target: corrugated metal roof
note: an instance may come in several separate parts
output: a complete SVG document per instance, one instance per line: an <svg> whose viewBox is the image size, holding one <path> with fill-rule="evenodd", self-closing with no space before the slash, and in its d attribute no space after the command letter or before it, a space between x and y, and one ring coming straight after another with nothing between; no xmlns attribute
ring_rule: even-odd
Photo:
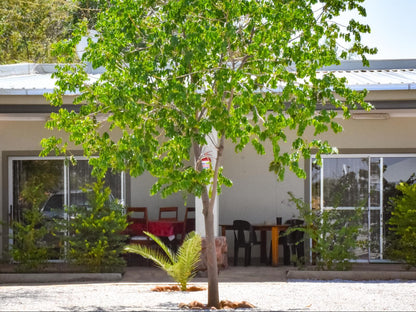
<svg viewBox="0 0 416 312"><path fill-rule="evenodd" d="M412 69L400 69L398 70L363 70L341 71L334 71L333 73L338 77L346 77L348 84L352 89L360 90L364 89L371 90L416 90L416 70Z"/></svg>
<svg viewBox="0 0 416 312"><path fill-rule="evenodd" d="M337 77L346 77L349 85L352 89L359 90L365 89L370 90L416 90L416 60L387 60L385 61L372 61L369 68L363 67L361 63L357 61L343 62L341 65L324 68L322 73L330 71L334 73ZM51 77L54 68L54 64L17 64L13 65L0 65L0 94L5 95L41 95L48 92L52 92L55 86L56 79ZM92 80L98 79L99 75L96 71L89 75Z"/></svg>
<svg viewBox="0 0 416 312"><path fill-rule="evenodd" d="M42 95L53 91L57 79L51 77L55 70L56 64L43 64L21 63L22 64L0 65L0 95ZM87 67L91 81L98 80L99 74L103 72L102 68L94 70L90 66Z"/></svg>
<svg viewBox="0 0 416 312"><path fill-rule="evenodd" d="M50 74L29 74L25 75L8 76L0 77L0 94L7 95L41 95L45 93L52 92L55 86L56 79L52 78Z"/></svg>

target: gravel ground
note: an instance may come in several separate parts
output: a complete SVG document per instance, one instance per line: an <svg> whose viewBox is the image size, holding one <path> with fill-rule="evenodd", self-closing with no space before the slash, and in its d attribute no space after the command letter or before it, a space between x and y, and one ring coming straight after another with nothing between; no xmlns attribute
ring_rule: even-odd
<svg viewBox="0 0 416 312"><path fill-rule="evenodd" d="M416 311L416 282L390 281L353 282L349 281L297 281L283 282L241 283L220 283L220 299L235 301L247 301L257 307L253 311ZM161 293L150 291L156 285L163 285L163 283L98 283L93 284L23 285L0 285L0 311L172 311L179 310L178 303L189 303L196 300L206 304L207 298L207 291L192 292L165 292ZM207 285L197 283L191 285Z"/></svg>

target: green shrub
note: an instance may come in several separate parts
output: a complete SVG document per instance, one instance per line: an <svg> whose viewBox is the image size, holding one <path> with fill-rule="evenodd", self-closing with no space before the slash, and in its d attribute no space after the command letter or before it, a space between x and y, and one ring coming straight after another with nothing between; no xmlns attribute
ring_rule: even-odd
<svg viewBox="0 0 416 312"><path fill-rule="evenodd" d="M161 249L155 249L142 245L132 244L125 247L125 251L138 254L146 258L151 260L177 282L183 292L187 290L187 284L195 275L197 271L197 265L200 260L201 250L201 237L194 232L190 232L185 238L184 242L179 248L176 254L171 250L156 236L147 232L143 232L157 243Z"/></svg>
<svg viewBox="0 0 416 312"><path fill-rule="evenodd" d="M32 272L42 270L46 265L49 257L48 248L45 241L45 237L49 232L45 225L45 221L40 210L41 203L46 199L43 184L35 179L33 179L24 184L21 196L27 207L22 211L22 221L12 221L13 237L13 244L10 252L13 259L17 264L16 270L20 272Z"/></svg>
<svg viewBox="0 0 416 312"><path fill-rule="evenodd" d="M68 244L68 259L73 263L87 267L90 272L109 272L120 271L125 265L125 261L121 256L125 243L126 236L121 234L128 224L124 212L124 208L116 201L110 201L111 190L108 187L104 189L104 182L98 181L92 185L87 186L83 191L88 193L88 207L84 206L72 206L67 209L69 219L64 222L69 234L64 238ZM92 188L92 192L87 190Z"/></svg>
<svg viewBox="0 0 416 312"><path fill-rule="evenodd" d="M13 228L13 244L11 250L12 259L17 263L16 270L20 272L29 272L40 271L46 266L48 259L48 249L44 242L44 238L48 231L46 227L42 226L43 217L38 208L34 207L28 209L23 212L23 218L22 222L13 222L12 226Z"/></svg>
<svg viewBox="0 0 416 312"><path fill-rule="evenodd" d="M393 206L392 216L388 222L390 229L393 233L389 238L389 247L386 252L390 259L404 261L410 266L416 266L416 184L410 185L405 183L401 183L395 187L402 193L392 198L391 199Z"/></svg>
<svg viewBox="0 0 416 312"><path fill-rule="evenodd" d="M296 206L300 214L300 218L304 220L304 226L300 227L292 227L286 232L297 230L302 231L306 234L304 240L308 239L312 240L311 250L318 269L329 270L346 270L351 268L351 260L356 259L354 251L357 247L362 247L366 242L357 240L361 232L361 222L363 214L363 209L359 208L349 211L344 211L335 209L320 211L312 210L309 205L302 200L294 197L293 194L289 193L290 199Z"/></svg>

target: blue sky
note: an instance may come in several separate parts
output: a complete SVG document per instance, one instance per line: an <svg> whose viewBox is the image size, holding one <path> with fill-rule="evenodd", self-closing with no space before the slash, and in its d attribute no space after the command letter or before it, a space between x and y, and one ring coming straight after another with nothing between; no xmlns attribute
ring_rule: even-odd
<svg viewBox="0 0 416 312"><path fill-rule="evenodd" d="M416 0L366 0L364 3L367 13L367 18L358 20L369 25L372 31L370 35L363 36L362 41L370 47L377 47L379 51L377 55L368 56L369 59L395 59L416 58Z"/></svg>

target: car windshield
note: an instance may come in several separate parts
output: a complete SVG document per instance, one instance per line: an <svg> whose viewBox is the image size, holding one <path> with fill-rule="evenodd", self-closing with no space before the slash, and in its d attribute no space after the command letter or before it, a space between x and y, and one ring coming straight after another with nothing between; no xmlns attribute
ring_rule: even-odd
<svg viewBox="0 0 416 312"><path fill-rule="evenodd" d="M64 194L53 194L47 201L44 206L43 211L47 212L48 211L52 211L63 210L64 208ZM74 193L70 195L70 205L81 206L88 207L88 194L84 193Z"/></svg>

